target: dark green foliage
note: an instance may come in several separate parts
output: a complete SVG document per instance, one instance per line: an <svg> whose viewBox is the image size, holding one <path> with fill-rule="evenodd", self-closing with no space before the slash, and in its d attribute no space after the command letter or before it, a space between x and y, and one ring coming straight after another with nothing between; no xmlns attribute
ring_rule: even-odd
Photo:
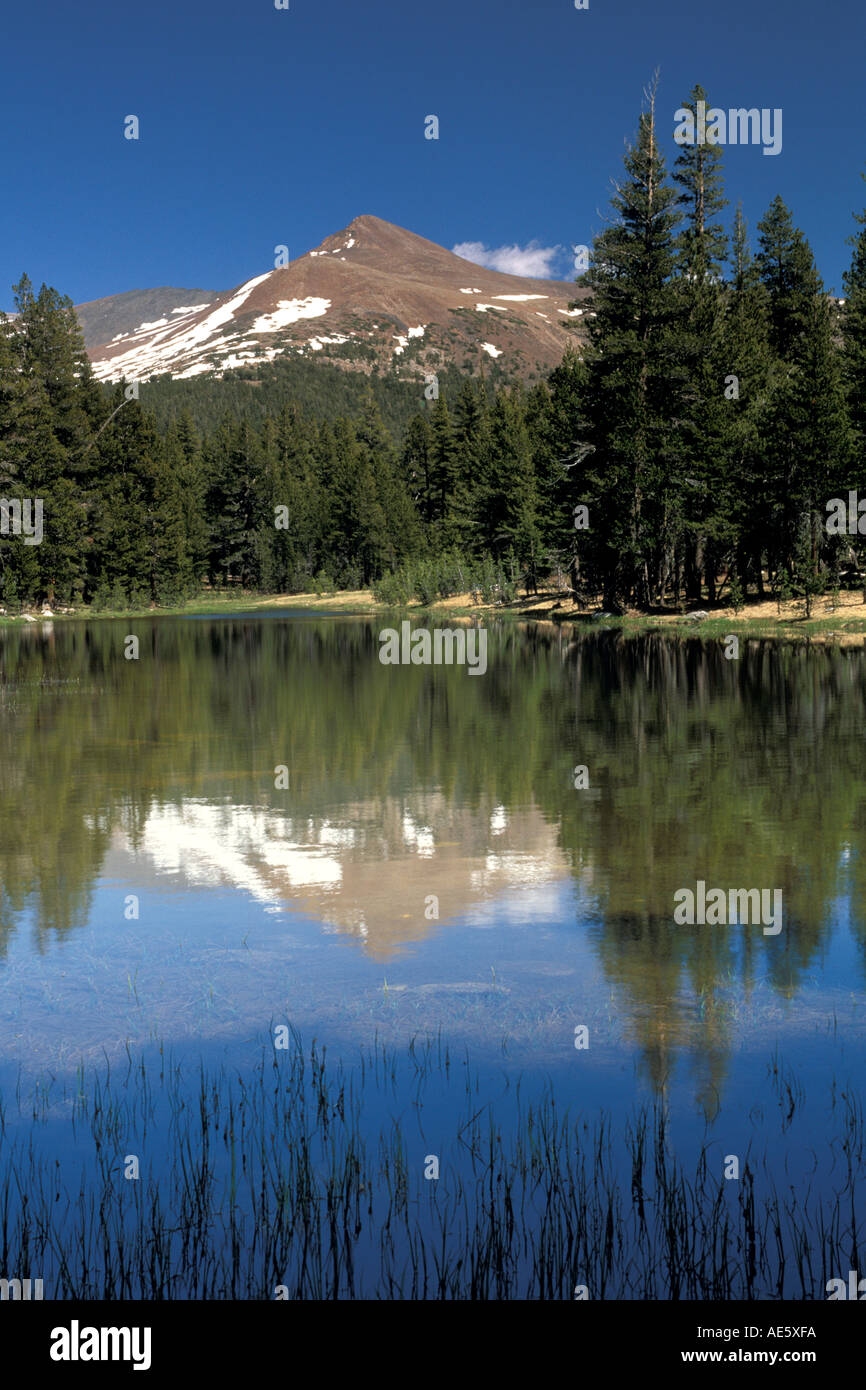
<svg viewBox="0 0 866 1390"><path fill-rule="evenodd" d="M767 544L771 568L777 561L801 575L803 584L812 585L818 569L826 502L845 483L850 453L850 441L838 348L834 343L834 316L808 245L781 199L777 197L759 228L761 250L756 262L768 296L772 371L767 412L765 453L770 481ZM804 526L811 538L807 545L803 539Z"/></svg>
<svg viewBox="0 0 866 1390"><path fill-rule="evenodd" d="M511 602L517 596L514 553L509 553L504 564L497 563L489 554L477 558L454 548L438 556L408 563L393 573L389 573L372 584L374 598L384 603L401 606L414 599L425 605L460 594L469 594L474 601L490 604Z"/></svg>
<svg viewBox="0 0 866 1390"><path fill-rule="evenodd" d="M851 426L861 459L866 441L866 211L854 215L860 231L850 239L853 249L852 263L844 279L846 298L842 323L844 351L843 359L844 381L847 394ZM866 175L861 176L866 182Z"/></svg>
<svg viewBox="0 0 866 1390"><path fill-rule="evenodd" d="M682 530L682 501L676 485L684 454L676 426L681 390L676 337L679 303L672 281L675 265L676 193L667 181L654 114L654 87L647 111L641 114L636 142L625 157L626 176L611 201L616 220L597 237L587 281L592 291L586 399L586 441L593 451L584 474L574 470L590 512L591 543L604 590L604 606L614 611L634 595L643 607L657 600L665 581L666 558Z"/></svg>
<svg viewBox="0 0 866 1390"><path fill-rule="evenodd" d="M354 416L360 411L367 394L372 393L391 437L402 440L410 419L424 403L424 378L400 376L397 371L369 376L324 362L308 361L296 356L285 356L272 362L227 372L222 378L201 376L181 382L165 375L152 378L141 386L142 407L153 413L161 430L186 413L200 432L207 433L226 413L245 418L259 428L267 418L276 418L287 404L302 406L305 412L317 420L334 423L342 417ZM438 370L440 388L455 398L462 382L462 373L452 365Z"/></svg>

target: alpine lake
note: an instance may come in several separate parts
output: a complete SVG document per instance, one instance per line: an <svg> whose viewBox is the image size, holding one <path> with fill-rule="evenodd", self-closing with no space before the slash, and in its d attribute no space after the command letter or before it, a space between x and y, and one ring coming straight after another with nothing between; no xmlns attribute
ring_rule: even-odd
<svg viewBox="0 0 866 1390"><path fill-rule="evenodd" d="M747 640L731 662L718 642L548 624L489 623L485 668L382 663L377 619L285 609L242 615L38 623L0 633L0 1276L42 1279L46 1298L825 1298L829 1280L850 1278L866 1233L863 1106L866 957L866 652L860 648ZM768 910L741 921L723 905L750 902L757 889ZM677 911L715 892L720 910Z"/></svg>

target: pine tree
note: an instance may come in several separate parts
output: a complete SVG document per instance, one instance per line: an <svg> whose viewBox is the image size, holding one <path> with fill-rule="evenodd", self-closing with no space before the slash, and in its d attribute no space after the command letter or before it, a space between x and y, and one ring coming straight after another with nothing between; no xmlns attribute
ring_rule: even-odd
<svg viewBox="0 0 866 1390"><path fill-rule="evenodd" d="M430 516L431 536L435 549L443 551L459 541L460 526L454 510L455 487L458 474L457 449L453 424L444 393L441 393L433 406L430 418L431 435L430 454Z"/></svg>
<svg viewBox="0 0 866 1390"><path fill-rule="evenodd" d="M171 453L163 446L155 450L146 512L149 568L143 585L139 583L138 590L149 600L164 605L178 605L197 590L197 577L187 538L187 500L182 479L177 473Z"/></svg>
<svg viewBox="0 0 866 1390"><path fill-rule="evenodd" d="M535 454L542 541L557 571L568 571L571 590L577 592L584 580L591 582L590 552L583 555L582 532L575 527L575 509L588 501L588 469L591 459L584 442L588 431L585 409L587 372L574 346L569 343L562 361L549 375L546 405L539 412L535 432Z"/></svg>
<svg viewBox="0 0 866 1390"><path fill-rule="evenodd" d="M478 549L480 534L478 520L484 494L488 488L493 464L493 445L489 405L484 384L469 379L462 384L455 401L453 432L455 454L454 461L454 479L450 501L451 540L465 553Z"/></svg>
<svg viewBox="0 0 866 1390"><path fill-rule="evenodd" d="M71 299L44 285L36 296L26 274L13 289L18 315L15 326L20 333L20 367L24 377L44 391L50 413L52 431L73 472L84 471L87 448L105 417L104 404L93 375Z"/></svg>
<svg viewBox="0 0 866 1390"><path fill-rule="evenodd" d="M12 380L4 396L16 419L7 447L7 458L17 455L16 492L42 504L44 538L31 556L19 556L19 593L32 601L43 597L54 603L56 592L66 598L83 579L87 558L87 493L94 445L107 418L106 404L93 377L71 301L43 284L37 296L26 274L13 289L18 313L11 326Z"/></svg>
<svg viewBox="0 0 866 1390"><path fill-rule="evenodd" d="M261 581L262 549L271 538L273 518L269 515L263 452L259 436L248 422L228 415L223 421L209 461L210 477L207 503L211 521L210 566L212 576L226 582L230 579L246 588L256 588Z"/></svg>
<svg viewBox="0 0 866 1390"><path fill-rule="evenodd" d="M744 595L753 581L759 596L763 596L762 556L767 539L767 519L773 510L763 442L767 431L769 383L771 372L769 338L769 298L750 253L746 225L739 205L735 215L732 243L731 274L725 291L720 368L724 384L723 432L719 441L719 467L716 480L718 509L729 519L736 541L735 573Z"/></svg>
<svg viewBox="0 0 866 1390"><path fill-rule="evenodd" d="M866 445L866 211L854 215L860 231L849 239L853 252L851 264L844 277L846 298L842 320L843 346L843 371L851 425L855 444L862 459ZM866 182L866 174L860 175Z"/></svg>
<svg viewBox="0 0 866 1390"><path fill-rule="evenodd" d="M637 139L625 158L626 178L611 199L616 221L596 238L587 279L591 294L587 371L587 443L593 447L590 510L593 551L603 580L605 607L614 610L633 598L643 607L658 599L664 584L666 559L677 536L681 498L676 472L672 470L670 420L676 417L676 396L671 370L674 354L672 336L679 306L670 282L674 267L674 230L677 225L676 194L665 179L664 157L659 147L654 117L655 82L648 95L648 109L641 114Z"/></svg>
<svg viewBox="0 0 866 1390"><path fill-rule="evenodd" d="M433 507L432 484L432 435L428 411L423 411L414 415L410 421L400 456L400 472L416 512L425 526L431 521Z"/></svg>
<svg viewBox="0 0 866 1390"><path fill-rule="evenodd" d="M683 530L687 599L697 603L701 600L701 570L705 573L710 601L714 600L717 565L733 537L720 499L719 441L725 404L721 378L721 338L723 314L722 264L726 255L727 238L717 218L724 207L721 147L698 142L683 147L674 167L674 180L681 191L677 202L685 211L686 221L675 242L675 283L679 314L673 351L672 376L678 387L676 430L676 472L682 480L678 496L670 498L670 519L678 513ZM707 93L698 84L683 105L697 121L697 102L707 103Z"/></svg>
<svg viewBox="0 0 866 1390"><path fill-rule="evenodd" d="M332 578L341 586L353 589L360 588L369 560L365 550L365 533L376 528L378 521L375 511L375 488L367 468L362 479L361 452L353 423L347 419L340 419L333 432L326 426L321 433L327 449L326 459L327 477L323 491L324 513L326 520L325 549Z"/></svg>
<svg viewBox="0 0 866 1390"><path fill-rule="evenodd" d="M182 486L174 471L169 451L136 400L126 400L122 386L116 387L111 404L117 412L109 428L101 433L94 455L91 508L92 545L89 556L89 593L107 589L128 602L136 598L142 602L175 601L192 583L186 553ZM112 607L121 600L112 598Z"/></svg>
<svg viewBox="0 0 866 1390"><path fill-rule="evenodd" d="M296 407L284 407L276 421L266 420L262 430L262 444L267 476L268 511L275 528L270 548L271 584L277 588L293 592L308 590L318 567L322 522L319 489L313 462L313 432Z"/></svg>
<svg viewBox="0 0 866 1390"><path fill-rule="evenodd" d="M373 479L377 504L381 511L383 528L381 538L370 548L371 566L364 578L367 582L398 566L409 556L417 553L420 542L420 530L416 511L401 473L397 453L372 393L367 393L358 427L358 437L363 459L367 462Z"/></svg>
<svg viewBox="0 0 866 1390"><path fill-rule="evenodd" d="M335 500L340 502L340 470L334 429L327 423L323 423L316 430L313 446L313 463L317 492L320 499L321 572L333 579L338 565L346 560L345 548L340 545L339 528L334 523Z"/></svg>
<svg viewBox="0 0 866 1390"><path fill-rule="evenodd" d="M770 327L770 345L776 357L787 361L797 348L807 330L813 297L821 291L820 279L814 264L811 251L801 231L794 226L791 214L778 194L758 226L760 251L756 259L759 273L769 295Z"/></svg>
<svg viewBox="0 0 866 1390"><path fill-rule="evenodd" d="M9 496L22 472L27 456L29 433L25 398L27 390L22 361L23 344L21 330L4 314L0 314L0 490L4 496Z"/></svg>
<svg viewBox="0 0 866 1390"><path fill-rule="evenodd" d="M825 537L814 517L826 518L826 503L846 470L850 444L838 354L834 346L832 310L808 244L778 196L759 226L761 251L756 261L769 297L770 343L776 361L766 424L765 450L770 468L770 489L774 502L774 516L770 519L769 538L772 563L793 571L795 554L803 555L802 532L806 517L812 535L810 573L814 577Z"/></svg>
<svg viewBox="0 0 866 1390"><path fill-rule="evenodd" d="M531 584L536 584L541 551L534 461L528 426L525 397L521 387L501 389L495 400L491 424L493 465L478 495L479 511L477 525L482 548L501 562L512 552L518 564L525 567Z"/></svg>
<svg viewBox="0 0 866 1390"><path fill-rule="evenodd" d="M179 483L181 493L186 555L189 568L189 584L195 588L200 587L207 575L208 559L208 530L206 512L208 484L202 453L201 440L190 413L184 410L169 426L165 436L165 454L167 463Z"/></svg>

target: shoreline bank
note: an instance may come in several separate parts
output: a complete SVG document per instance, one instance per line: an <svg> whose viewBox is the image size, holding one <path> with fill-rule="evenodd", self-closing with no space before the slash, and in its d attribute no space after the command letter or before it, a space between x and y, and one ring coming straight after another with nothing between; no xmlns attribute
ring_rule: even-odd
<svg viewBox="0 0 866 1390"><path fill-rule="evenodd" d="M866 609L860 589L814 599L810 618L805 617L803 601L791 601L778 605L773 601L750 600L738 611L723 607L692 612L667 610L648 613L628 611L622 617L582 608L552 591L518 600L509 605L474 603L469 593L424 605L416 600L400 606L377 601L369 590L344 591L328 594L233 594L226 592L200 596L181 606L95 611L85 605L74 610L26 611L18 615L0 614L0 628L9 629L45 623L189 616L239 616L283 609L303 609L324 615L349 616L401 615L471 622L480 619L574 626L586 630L616 629L629 636L654 631L677 636L699 636L718 641L727 635L787 641L816 641L861 646L866 645Z"/></svg>

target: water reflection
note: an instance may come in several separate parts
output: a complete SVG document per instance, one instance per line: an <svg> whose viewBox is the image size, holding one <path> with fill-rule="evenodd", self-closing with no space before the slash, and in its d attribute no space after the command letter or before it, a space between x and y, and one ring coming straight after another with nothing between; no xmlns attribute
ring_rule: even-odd
<svg viewBox="0 0 866 1390"><path fill-rule="evenodd" d="M386 961L402 944L418 940L471 907L516 886L535 884L567 876L567 864L556 842L556 834L537 810L510 817L501 805L488 814L450 806L440 793L422 797L384 798L340 808L341 822L311 817L302 820L270 809L187 800L181 805L155 807L135 841L122 833L115 837L114 848L146 860L160 876L175 875L189 888L238 888L269 907L292 906L320 919L323 924L360 939L372 957Z"/></svg>
<svg viewBox="0 0 866 1390"><path fill-rule="evenodd" d="M498 911L514 891L557 886L557 919L541 927L526 912L531 970L512 986L511 1004L524 1008L544 966L572 971L591 947L594 990L614 998L618 1024L654 1088L664 1089L679 1054L694 1053L708 1098L722 1088L734 1039L798 1018L814 1029L841 992L863 989L864 789L861 754L866 668L862 651L742 643L740 661L726 661L720 644L504 626L490 634L487 674L471 681L460 670L381 666L375 625L363 621L219 620L129 620L4 632L0 681L0 962L14 940L43 955L88 925L99 875L183 893L186 918L205 940L213 890L240 892L267 913L304 913L354 943L363 960L381 962L425 952L442 985L465 978L470 949L459 924L486 910L495 931ZM673 923L674 893L699 879L724 886L782 889L785 925L777 938L764 937L759 926L691 927ZM574 987L551 974L542 986L559 1025L574 1005ZM142 641L139 661L123 659L127 631ZM577 764L589 769L589 788L574 788ZM288 788L274 785L279 766L288 768ZM447 966L437 945L450 930Z"/></svg>

